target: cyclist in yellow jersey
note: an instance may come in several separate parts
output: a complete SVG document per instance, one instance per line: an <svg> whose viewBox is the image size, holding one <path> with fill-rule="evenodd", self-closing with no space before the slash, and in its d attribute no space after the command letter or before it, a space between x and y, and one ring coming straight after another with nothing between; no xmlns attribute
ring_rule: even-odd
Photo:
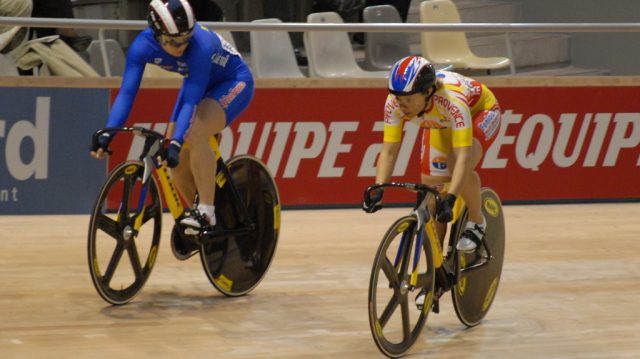
<svg viewBox="0 0 640 359"><path fill-rule="evenodd" d="M481 211L480 180L475 168L498 132L501 121L501 112L496 98L486 86L475 80L453 72L443 71L436 72L433 67L425 58L410 55L398 61L391 70L388 85L389 93L385 105L383 146L377 164L376 183L389 182L400 148L404 123L409 121L423 128L421 151L421 182L428 185L435 185L451 182L437 218L439 222L446 223L452 220L452 209L458 195L463 197L469 210L469 221L456 249L462 251L474 251L483 239L486 226L486 221ZM371 196L371 201L363 204L363 209L370 214L380 208L384 191L380 190Z"/></svg>

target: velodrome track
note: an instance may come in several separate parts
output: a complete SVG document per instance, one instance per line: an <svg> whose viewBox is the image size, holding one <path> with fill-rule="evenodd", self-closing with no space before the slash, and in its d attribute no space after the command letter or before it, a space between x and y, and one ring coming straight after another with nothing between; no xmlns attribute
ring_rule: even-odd
<svg viewBox="0 0 640 359"><path fill-rule="evenodd" d="M96 293L89 276L86 254L87 215L47 216L0 216L0 357L5 358L181 358L196 357L223 358L382 358L371 338L367 316L367 289L372 259L382 234L395 218L409 211L405 208L394 208L367 215L357 209L327 210L283 210L282 229L276 257L264 281L248 296L228 299L217 292L206 279L197 256L183 263L173 258L168 241L170 217L165 215L161 248L154 272L139 296L126 306L107 305ZM617 204L525 205L505 206L507 245L502 278L494 304L483 324L468 330L457 320L448 294L442 302L440 315L431 314L426 328L407 358L640 358L640 226L640 203Z"/></svg>

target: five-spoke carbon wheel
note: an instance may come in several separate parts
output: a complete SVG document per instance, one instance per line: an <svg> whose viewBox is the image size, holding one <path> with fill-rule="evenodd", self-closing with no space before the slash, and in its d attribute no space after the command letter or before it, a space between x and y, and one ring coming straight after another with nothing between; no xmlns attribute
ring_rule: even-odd
<svg viewBox="0 0 640 359"><path fill-rule="evenodd" d="M105 301L115 305L125 304L133 299L139 292L147 281L154 266L160 241L162 206L157 185L152 176L147 186L143 186L142 179L144 168L141 162L127 161L116 167L108 176L98 196L91 215L88 236L88 253L89 271L96 290Z"/></svg>
<svg viewBox="0 0 640 359"><path fill-rule="evenodd" d="M425 234L417 269L417 282L415 286L411 286L411 273L415 259L415 249L418 231L416 218L412 216L407 216L399 219L392 225L385 235L379 247L374 260L370 280L368 302L369 322L374 341L382 353L390 357L396 357L404 355L411 347L419 336L431 310L434 296L435 278L435 272L432 249ZM425 299L423 309L418 309L415 302L416 297L421 290L425 292Z"/></svg>

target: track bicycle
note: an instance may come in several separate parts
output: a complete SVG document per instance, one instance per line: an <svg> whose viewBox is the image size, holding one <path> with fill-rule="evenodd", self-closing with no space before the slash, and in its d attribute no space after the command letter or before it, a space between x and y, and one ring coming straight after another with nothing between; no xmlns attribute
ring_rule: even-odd
<svg viewBox="0 0 640 359"><path fill-rule="evenodd" d="M159 248L163 210L161 193L175 222L171 235L171 248L176 259L185 260L198 252L206 276L215 288L226 296L241 296L253 290L264 277L272 261L277 245L280 226L280 201L276 184L267 167L257 158L247 155L235 156L225 162L220 153L217 140L213 135L209 142L216 155L217 166L215 202L216 225L195 235L186 235L180 221L188 213L182 204L169 169L156 159L164 157L164 136L160 133L139 127L104 128L93 135L94 144L103 132L125 132L144 138L144 144L138 160L127 160L116 166L108 175L99 193L91 214L88 235L88 259L90 276L98 293L106 302L116 305L126 304L138 294L148 279L155 264ZM158 187L158 180L162 185L162 193Z"/></svg>
<svg viewBox="0 0 640 359"><path fill-rule="evenodd" d="M443 242L446 236L441 228L439 235L435 217L441 202L441 192L434 187L412 183L386 183L369 186L364 195L367 202L372 192L381 188L400 188L416 193L416 202L411 212L395 221L385 234L376 253L370 278L368 301L369 323L373 338L380 351L388 357L400 357L407 353L420 335L430 312L439 313L439 301L445 292L451 291L454 309L461 323L469 327L479 324L490 308L495 296L501 276L505 247L505 228L501 202L497 194L490 188L483 188L481 192L483 213L487 221L486 233L482 244L473 252L461 252L456 249L456 243L463 233L468 216L463 200L459 197L453 209L454 217L451 223L446 248ZM424 301L422 305L413 301L423 295Z"/></svg>

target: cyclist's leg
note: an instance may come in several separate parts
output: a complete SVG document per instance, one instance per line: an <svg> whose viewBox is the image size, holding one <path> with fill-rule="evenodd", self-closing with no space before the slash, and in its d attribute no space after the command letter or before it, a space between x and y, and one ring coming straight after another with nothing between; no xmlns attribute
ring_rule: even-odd
<svg viewBox="0 0 640 359"><path fill-rule="evenodd" d="M472 145L472 167L474 170L468 175L462 188L460 194L464 200L469 211L469 220L476 223L483 223L483 217L481 209L481 197L480 193L481 183L479 175L475 169L483 155L483 150L481 144L475 138Z"/></svg>
<svg viewBox="0 0 640 359"><path fill-rule="evenodd" d="M421 183L431 186L437 186L445 184L451 180L451 174L447 160L448 154L451 148L451 144L450 139L447 139L447 134L442 130L431 130L425 129L423 132L421 150ZM446 224L436 222L436 229L438 233L441 245L443 244L446 228ZM434 203L429 203L429 210L433 213L435 212Z"/></svg>
<svg viewBox="0 0 640 359"><path fill-rule="evenodd" d="M189 161L184 166L189 173L184 173L184 178L191 176L198 194L198 203L196 211L191 211L191 215L180 222L190 228L185 229L185 234L197 234L200 228L215 225L214 194L215 187L213 185L217 168L217 162L214 154L209 144L209 137L220 131L226 126L226 114L220 105L214 99L204 98L199 104L191 125L185 136L185 142L188 146L189 153L185 155L185 159ZM193 188L185 185L185 191L192 191L184 195L195 196Z"/></svg>
<svg viewBox="0 0 640 359"><path fill-rule="evenodd" d="M179 165L172 170L172 174L176 185L180 193L186 200L189 204L193 203L197 189L190 166L190 151L189 146L184 145L180 153L180 160Z"/></svg>
<svg viewBox="0 0 640 359"><path fill-rule="evenodd" d="M217 169L217 161L209 143L209 138L213 135L219 133L241 114L240 113L248 106L252 98L254 88L250 73L246 76L241 75L239 79L222 82L208 92L198 106L195 117L185 137L190 149L190 167L199 197L199 210L205 212L211 224L215 224L214 209L215 186L213 186ZM188 221L187 226L196 223ZM202 222L200 217L197 222Z"/></svg>
<svg viewBox="0 0 640 359"><path fill-rule="evenodd" d="M212 184L215 178L216 168L216 161L215 156L209 144L209 140L210 136L223 130L226 126L226 114L218 102L209 98L204 98L199 105L195 117L189 130L186 135L185 139L189 146L189 159L190 169L198 192L200 204L213 205L214 201L214 187Z"/></svg>
<svg viewBox="0 0 640 359"><path fill-rule="evenodd" d="M469 213L469 221L467 222L465 231L457 246L459 250L468 251L473 251L483 238L486 227L486 221L482 213L481 206L481 183L480 178L475 169L483 157L484 153L494 140L499 128L501 120L500 115L500 109L495 99L487 103L486 109L475 114L473 120L473 133L474 137L472 145L472 168L474 169L467 178L461 192L461 194L466 203Z"/></svg>

